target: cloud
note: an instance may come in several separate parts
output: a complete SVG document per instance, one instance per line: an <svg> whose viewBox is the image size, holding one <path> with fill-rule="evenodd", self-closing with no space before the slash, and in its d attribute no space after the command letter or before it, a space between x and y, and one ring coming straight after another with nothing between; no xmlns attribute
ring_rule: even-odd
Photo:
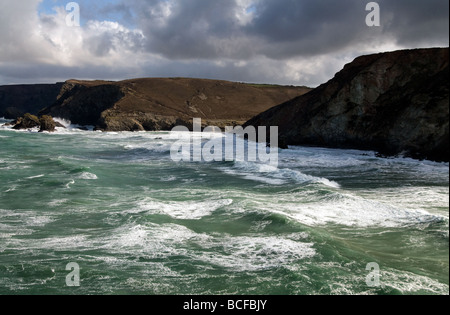
<svg viewBox="0 0 450 315"><path fill-rule="evenodd" d="M367 1L355 0L138 0L91 1L80 0L82 27L68 27L65 22L65 0L2 0L0 6L0 84L43 82L53 82L70 78L91 79L119 79L148 76L185 76L222 79L239 81L310 85L315 86L328 80L340 69L358 55L405 48L448 46L449 4L447 0L380 0L382 27L369 28L365 23Z"/></svg>
<svg viewBox="0 0 450 315"><path fill-rule="evenodd" d="M448 44L449 32L449 1L441 0L430 0L426 1L416 0L407 0L396 1L382 0L379 5L385 5L384 16L384 29L387 34L391 34L399 45L414 46L426 46Z"/></svg>
<svg viewBox="0 0 450 315"><path fill-rule="evenodd" d="M36 11L39 0L28 0L26 1L0 1L0 51L0 62L26 61L31 59L38 58L43 54L39 51L35 51L36 46L40 44L40 38L36 27L39 23Z"/></svg>
<svg viewBox="0 0 450 315"><path fill-rule="evenodd" d="M320 55L367 44L377 43L383 46L388 41L406 45L425 44L432 38L438 43L448 38L448 1L442 0L423 1L399 0L393 1L387 0L379 1L385 22L380 28L368 28L365 23L367 2L358 0L267 0L241 1L219 0L215 1L203 0L179 1L135 1L133 5L139 12L138 22L148 40L148 49L173 59L223 58L248 59L258 55L280 60L294 57Z"/></svg>

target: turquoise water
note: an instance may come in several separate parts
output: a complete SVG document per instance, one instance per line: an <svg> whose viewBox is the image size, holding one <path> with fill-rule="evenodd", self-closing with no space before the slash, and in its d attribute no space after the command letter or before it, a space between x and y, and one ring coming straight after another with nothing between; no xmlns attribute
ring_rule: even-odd
<svg viewBox="0 0 450 315"><path fill-rule="evenodd" d="M11 130L3 126L0 130L0 294L449 294L449 164L400 158L390 159L377 158L373 152L296 147L279 152L279 167L249 162L173 162L170 157L171 140L168 133L104 133L71 129L52 134ZM66 265L73 262L80 266L80 286L68 287L65 280L71 271L66 271ZM374 262L380 266L380 281L374 286L368 285L366 265Z"/></svg>

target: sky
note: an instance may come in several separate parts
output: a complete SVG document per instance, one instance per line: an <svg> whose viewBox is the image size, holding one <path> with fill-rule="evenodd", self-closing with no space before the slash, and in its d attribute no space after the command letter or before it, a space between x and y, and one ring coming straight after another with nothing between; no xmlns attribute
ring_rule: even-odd
<svg viewBox="0 0 450 315"><path fill-rule="evenodd" d="M62 82L69 79L88 79L118 80L147 77L189 77L228 80L242 82L316 86L326 82L357 56L401 49L439 47L449 47L449 0L379 0L380 26L369 27L366 23L368 1L364 0L117 0L75 1L80 9L80 27L67 22L67 16L75 12L65 8L70 1L56 0L0 0L0 85Z"/></svg>

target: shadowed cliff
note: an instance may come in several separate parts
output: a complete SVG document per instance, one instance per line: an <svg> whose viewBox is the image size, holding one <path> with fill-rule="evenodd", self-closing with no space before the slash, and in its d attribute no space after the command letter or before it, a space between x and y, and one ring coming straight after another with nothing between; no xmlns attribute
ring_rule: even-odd
<svg viewBox="0 0 450 315"><path fill-rule="evenodd" d="M4 117L8 119L15 119L22 116L26 113L30 113L36 115L41 109L54 103L64 83L57 83L55 84L18 85L0 86L0 117Z"/></svg>

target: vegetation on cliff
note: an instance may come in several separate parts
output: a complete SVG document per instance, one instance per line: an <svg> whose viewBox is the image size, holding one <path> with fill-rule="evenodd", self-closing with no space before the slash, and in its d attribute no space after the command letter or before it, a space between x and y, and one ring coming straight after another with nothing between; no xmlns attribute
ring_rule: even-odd
<svg viewBox="0 0 450 315"><path fill-rule="evenodd" d="M104 81L86 81L70 80L65 83L55 103L41 111L41 113L63 118L80 125L93 125L101 130L108 131L171 130L174 126L181 125L192 127L192 118L201 118L205 125L214 125L220 127L231 125L240 125L252 117L274 106L310 91L307 87L256 85L224 81L200 79L178 78L156 78L152 79L136 79L116 82Z"/></svg>

